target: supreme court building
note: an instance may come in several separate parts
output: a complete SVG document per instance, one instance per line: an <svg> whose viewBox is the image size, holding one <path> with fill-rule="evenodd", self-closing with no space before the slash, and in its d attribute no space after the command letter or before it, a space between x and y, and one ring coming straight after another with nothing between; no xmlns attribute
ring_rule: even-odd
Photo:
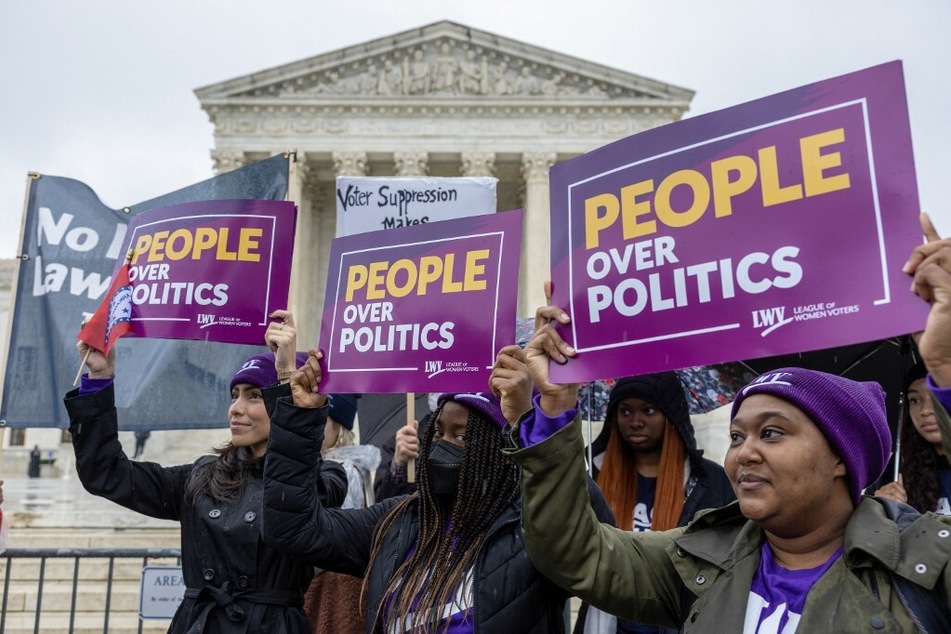
<svg viewBox="0 0 951 634"><path fill-rule="evenodd" d="M219 173L292 149L297 151L290 196L300 205L290 307L295 311L301 343L317 341L330 246L336 223L335 178L339 176L495 176L498 180L498 210L525 209L518 314L526 317L545 301L541 287L549 272L549 167L631 134L681 119L693 96L692 91L451 22L444 21L197 89L197 96L214 125L215 147L211 153Z"/></svg>

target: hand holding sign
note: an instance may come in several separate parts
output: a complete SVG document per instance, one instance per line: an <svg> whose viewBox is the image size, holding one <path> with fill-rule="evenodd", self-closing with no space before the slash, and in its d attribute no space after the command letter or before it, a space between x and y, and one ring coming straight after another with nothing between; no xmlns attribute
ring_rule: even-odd
<svg viewBox="0 0 951 634"><path fill-rule="evenodd" d="M272 312L269 317L277 321L270 322L265 333L265 341L267 346L275 355L275 369L277 370L279 379L284 377L282 382L286 382L286 378L297 369L296 355L297 347L297 340L295 324L293 314L287 310L280 309Z"/></svg>
<svg viewBox="0 0 951 634"><path fill-rule="evenodd" d="M548 306L536 310L536 323L548 322L537 329L525 350L526 365L533 381L540 393L539 404L547 416L555 416L577 406L578 383L555 384L550 381L550 363L552 359L559 364L564 364L575 355L575 350L566 344L551 322L555 318L563 323L567 323L567 317L560 308Z"/></svg>
<svg viewBox="0 0 951 634"><path fill-rule="evenodd" d="M322 407L327 401L326 394L320 393L319 386L322 376L319 360L323 358L323 353L316 349L311 349L309 354L307 362L292 375L290 382L293 402L295 406L303 408L311 408Z"/></svg>
<svg viewBox="0 0 951 634"><path fill-rule="evenodd" d="M489 382L489 387L492 393L500 398L503 415L509 423L514 425L521 416L532 407L532 381L525 362L525 352L517 345L509 345L500 350L493 367Z"/></svg>

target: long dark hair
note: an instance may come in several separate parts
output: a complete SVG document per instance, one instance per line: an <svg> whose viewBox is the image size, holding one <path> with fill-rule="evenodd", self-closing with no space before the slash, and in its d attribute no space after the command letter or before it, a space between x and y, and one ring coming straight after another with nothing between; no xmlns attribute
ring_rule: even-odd
<svg viewBox="0 0 951 634"><path fill-rule="evenodd" d="M502 434L496 424L469 407L462 464L456 498L450 507L433 496L426 458L432 446L436 422L442 411L442 405L433 414L422 441L418 464L418 491L394 506L377 528L369 567L376 565L383 540L396 518L413 504L418 504L419 532L414 551L397 568L387 583L374 617L374 629L389 630L391 626L412 615L411 622L400 630L432 630L442 618L442 608L450 599L472 565L487 530L520 493L520 468L502 453ZM365 578L362 598L366 601L369 571Z"/></svg>
<svg viewBox="0 0 951 634"><path fill-rule="evenodd" d="M912 421L906 399L901 436L900 470L909 505L922 513L936 510L938 500L942 494L938 471L943 465L943 459L935 450L934 446L920 435Z"/></svg>
<svg viewBox="0 0 951 634"><path fill-rule="evenodd" d="M240 497L250 476L252 471L259 470L263 467L263 458L255 458L249 448L236 446L229 442L225 445L214 449L216 455L214 459L200 461L193 470L186 485L185 500L194 504L202 494L207 494L217 502L230 502Z"/></svg>

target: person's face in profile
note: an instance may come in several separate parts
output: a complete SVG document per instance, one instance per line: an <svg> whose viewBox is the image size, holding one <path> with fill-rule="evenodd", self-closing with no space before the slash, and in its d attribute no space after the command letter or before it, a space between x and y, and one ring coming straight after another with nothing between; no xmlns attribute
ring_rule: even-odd
<svg viewBox="0 0 951 634"><path fill-rule="evenodd" d="M826 522L842 502L842 494L851 506L845 466L814 422L801 410L789 402L769 394L754 394L744 400L730 426L731 443L724 460L724 467L739 501L743 515L761 525L765 530L787 537L803 534Z"/></svg>

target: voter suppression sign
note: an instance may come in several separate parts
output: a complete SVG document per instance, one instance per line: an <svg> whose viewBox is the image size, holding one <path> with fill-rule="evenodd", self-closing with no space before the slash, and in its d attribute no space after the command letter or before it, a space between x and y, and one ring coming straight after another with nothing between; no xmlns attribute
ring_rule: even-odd
<svg viewBox="0 0 951 634"><path fill-rule="evenodd" d="M924 326L925 305L908 291L910 280L900 270L911 250L922 241L918 220L919 209L901 63L893 62L647 131L556 166L551 170L551 202L553 303L566 308L573 320L562 336L579 351L576 359L553 370L554 380L573 381L640 373L844 345L910 332Z"/></svg>
<svg viewBox="0 0 951 634"><path fill-rule="evenodd" d="M519 210L336 238L332 245L320 343L325 356L322 389L331 392L484 391L499 347L514 343L522 215Z"/></svg>

